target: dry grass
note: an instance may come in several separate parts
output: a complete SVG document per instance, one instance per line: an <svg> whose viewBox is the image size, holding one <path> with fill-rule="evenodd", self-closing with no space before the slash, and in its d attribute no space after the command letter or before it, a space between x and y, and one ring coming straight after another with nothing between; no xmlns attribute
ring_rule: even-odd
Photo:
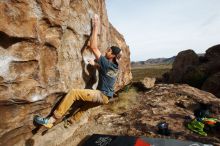
<svg viewBox="0 0 220 146"><path fill-rule="evenodd" d="M119 93L119 95L118 100L115 101L110 104L109 103L109 108L112 112L119 113L132 109L137 102L137 100L138 92L136 88L132 86L126 88L128 89ZM172 65L170 64L159 64L155 65L149 65L142 67L144 68L137 67L139 68L132 68L133 82L142 80L145 77L161 77L163 73L168 72L172 67Z"/></svg>
<svg viewBox="0 0 220 146"><path fill-rule="evenodd" d="M136 82L144 79L144 77L153 77L158 78L162 77L163 74L167 72L169 72L172 67L172 65L170 64L159 64L157 65L150 65L146 66L146 65L141 68L141 67L132 68L131 73L132 71L133 81Z"/></svg>
<svg viewBox="0 0 220 146"><path fill-rule="evenodd" d="M146 68L151 69L171 69L172 68L172 64L143 64L145 65L133 66L132 69L148 69Z"/></svg>
<svg viewBox="0 0 220 146"><path fill-rule="evenodd" d="M132 87L127 90L128 91L123 91L120 93L119 94L118 100L115 101L111 103L109 109L115 113L120 113L126 111L130 109L132 109L132 107L134 107L135 102L136 104L138 92L137 91L134 87Z"/></svg>

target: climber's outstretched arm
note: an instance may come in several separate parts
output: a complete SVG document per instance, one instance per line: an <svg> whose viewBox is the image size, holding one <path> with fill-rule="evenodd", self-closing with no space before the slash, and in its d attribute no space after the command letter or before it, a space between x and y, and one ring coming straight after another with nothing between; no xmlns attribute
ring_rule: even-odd
<svg viewBox="0 0 220 146"><path fill-rule="evenodd" d="M101 53L99 49L98 48L98 36L99 22L98 15L95 15L93 19L92 20L92 25L93 29L92 27L92 32L90 40L90 48L91 50L94 54L97 60L98 59L99 59L101 55Z"/></svg>

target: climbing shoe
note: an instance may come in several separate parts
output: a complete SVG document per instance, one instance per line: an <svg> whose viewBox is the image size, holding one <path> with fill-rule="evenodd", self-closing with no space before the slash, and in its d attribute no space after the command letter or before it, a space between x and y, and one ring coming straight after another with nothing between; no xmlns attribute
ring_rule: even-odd
<svg viewBox="0 0 220 146"><path fill-rule="evenodd" d="M52 128L53 126L53 124L51 123L49 123L49 119L47 118L43 118L39 116L35 116L34 118L34 122L35 122L40 125L42 125L47 128Z"/></svg>

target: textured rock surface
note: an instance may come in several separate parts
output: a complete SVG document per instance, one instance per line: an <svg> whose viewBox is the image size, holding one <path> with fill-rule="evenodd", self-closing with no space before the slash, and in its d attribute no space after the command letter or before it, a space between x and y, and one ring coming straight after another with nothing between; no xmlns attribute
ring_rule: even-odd
<svg viewBox="0 0 220 146"><path fill-rule="evenodd" d="M186 71L188 67L198 65L199 61L199 59L196 53L192 50L185 50L187 51L183 51L179 53L178 54L173 64L173 68L171 72L170 81L173 82L182 82L183 78L182 80L184 74Z"/></svg>
<svg viewBox="0 0 220 146"><path fill-rule="evenodd" d="M145 88L149 89L153 87L155 84L156 78L152 78L146 77L141 81Z"/></svg>
<svg viewBox="0 0 220 146"><path fill-rule="evenodd" d="M206 52L205 57L208 59L206 60L212 61L210 60L217 61L215 60L219 59L220 55L220 45L215 45L217 46L210 47Z"/></svg>
<svg viewBox="0 0 220 146"><path fill-rule="evenodd" d="M30 132L34 127L32 123L33 115L39 113L45 116L50 111L53 104L59 99L58 97L72 88L96 87L90 84L97 82L94 75L96 71L91 72L87 70L87 65L85 62L89 58L93 57L84 47L88 39L91 32L91 18L96 12L100 17L101 27L99 37L99 49L104 53L106 48L112 45L116 45L122 48L124 55L120 63L121 68L116 89L117 90L129 83L131 79L130 66L130 51L123 38L111 24L109 23L104 0L90 0L86 1L76 0L72 1L68 0L37 0L32 1L26 0L12 0L10 1L4 0L0 2L0 110L0 119L5 119L0 121L0 144L13 144L18 142L22 139L28 138L31 134Z"/></svg>
<svg viewBox="0 0 220 146"><path fill-rule="evenodd" d="M202 104L208 104L211 108L211 112L215 117L219 118L220 110L220 100L213 95L207 92L191 87L187 85L176 85L156 84L152 89L138 95L135 103L125 110L126 109L122 109L115 112L111 112L111 107L114 103L94 108L88 111L87 115L80 121L74 123L69 127L65 129L63 123L61 123L50 130L51 131L43 136L41 135L42 131L40 131L33 137L28 141L35 145L46 145L50 146L55 145L78 145L79 143L83 143L83 141L86 137L95 133L102 134L120 135L145 136L150 137L171 138L183 140L197 141L199 142L212 144L216 146L220 144L220 133L209 133L207 137L204 137L192 132L186 128L186 116L193 116L193 111L198 108ZM169 127L172 131L172 135L168 136L157 135L157 124L162 121L166 121L169 125ZM59 134L64 131L67 131L68 135L62 135ZM56 140L51 140L51 137L57 136L55 135L59 135ZM76 126L81 125L81 128L76 128Z"/></svg>
<svg viewBox="0 0 220 146"><path fill-rule="evenodd" d="M220 45L216 45L208 49L207 50L205 55L203 56L198 57L194 52L189 50L180 52L176 58L174 62L172 70L164 80L167 80L172 83L186 83L190 85L210 92L214 94L218 97L220 97L220 89L220 84L219 86L220 79L218 74L220 71L220 58L219 60L220 54Z"/></svg>
<svg viewBox="0 0 220 146"><path fill-rule="evenodd" d="M214 94L218 97L220 97L220 72L217 73L209 77L204 83L202 87L202 91L203 90L210 92Z"/></svg>

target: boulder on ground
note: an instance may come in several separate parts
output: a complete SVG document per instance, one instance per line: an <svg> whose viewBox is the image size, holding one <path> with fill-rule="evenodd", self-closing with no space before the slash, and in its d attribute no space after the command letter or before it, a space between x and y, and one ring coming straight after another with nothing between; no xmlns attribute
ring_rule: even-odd
<svg viewBox="0 0 220 146"><path fill-rule="evenodd" d="M141 81L145 88L149 89L153 87L154 87L156 79L156 78L145 77L142 81Z"/></svg>
<svg viewBox="0 0 220 146"><path fill-rule="evenodd" d="M177 82L178 83L183 81L183 76L189 67L196 66L199 64L199 58L197 54L192 50L186 50L181 52L180 52L175 59L171 72L170 78L169 79L171 83Z"/></svg>
<svg viewBox="0 0 220 146"><path fill-rule="evenodd" d="M194 87L196 87L210 92L214 94L218 97L220 98L219 91L218 93L219 87L218 83L220 83L219 75L218 74L220 71L220 46L219 44L214 46L207 49L205 54L198 57L199 56L192 51L193 50L188 50L180 52L177 56L173 64L173 68L170 72L163 75L163 79L161 79L162 81L172 83L186 83Z"/></svg>

